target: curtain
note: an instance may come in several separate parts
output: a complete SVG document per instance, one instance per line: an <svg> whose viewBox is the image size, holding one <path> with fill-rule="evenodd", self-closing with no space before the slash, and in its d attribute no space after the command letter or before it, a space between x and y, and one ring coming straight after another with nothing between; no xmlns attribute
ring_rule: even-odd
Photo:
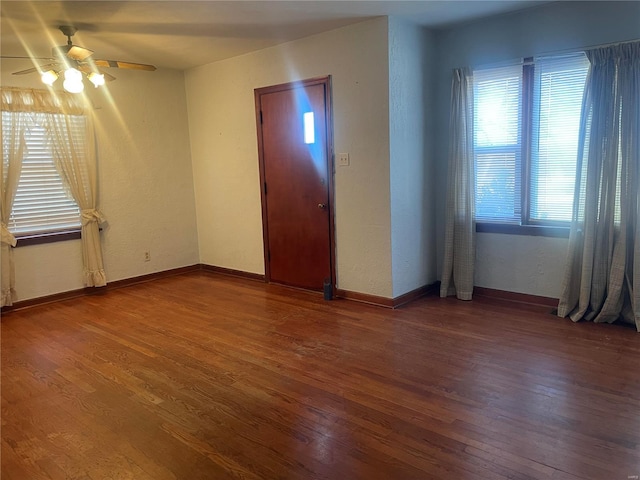
<svg viewBox="0 0 640 480"><path fill-rule="evenodd" d="M12 305L15 295L15 280L13 250L16 244L16 239L8 229L7 225L12 209L13 202L18 186L22 165L22 161L25 150L24 130L27 117L24 112L6 112L12 117L11 122L3 122L3 127L0 131L3 155L0 165L0 255L1 291L0 307Z"/></svg>
<svg viewBox="0 0 640 480"><path fill-rule="evenodd" d="M640 41L590 50L586 52L591 64L586 86L582 112L575 196L567 265L557 314L562 317L569 316L573 321L586 320L609 323L619 320L634 324L640 332L640 226L638 218L640 166Z"/></svg>
<svg viewBox="0 0 640 480"><path fill-rule="evenodd" d="M94 131L91 114L85 107L84 100L81 95L43 90L8 88L2 87L2 110L16 113L21 112L27 119L25 125L32 120L28 118L36 113L42 122L48 134L56 167L68 192L74 199L81 210L81 228L84 284L88 286L105 286L106 282L99 235L99 224L105 220L97 208L97 168ZM77 138L72 135L69 126L71 121L82 121L86 123L85 138ZM3 186L2 211L2 221L9 217L4 216L5 209L11 205L5 200ZM11 175L20 176L12 171ZM3 271L3 289L4 287L4 269Z"/></svg>
<svg viewBox="0 0 640 480"><path fill-rule="evenodd" d="M86 123L86 137L82 139L76 138L71 134L70 124L72 117L67 114L47 115L45 127L50 137L54 160L57 169L68 192L74 199L81 210L81 238L82 248L84 284L90 287L97 287L106 285L106 278L104 270L100 241L99 226L104 220L103 216L97 209L97 175L94 131L90 116L85 114L82 118Z"/></svg>
<svg viewBox="0 0 640 480"><path fill-rule="evenodd" d="M440 296L444 297L455 294L458 299L471 300L473 291L475 248L475 186L473 144L473 104L472 79L470 69L454 69L452 84L451 105L450 136L445 225L445 250L441 283Z"/></svg>

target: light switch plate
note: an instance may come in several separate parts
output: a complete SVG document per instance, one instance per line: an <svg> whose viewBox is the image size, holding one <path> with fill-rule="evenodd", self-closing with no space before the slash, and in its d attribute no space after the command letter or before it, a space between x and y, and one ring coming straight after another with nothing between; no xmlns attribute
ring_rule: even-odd
<svg viewBox="0 0 640 480"><path fill-rule="evenodd" d="M338 162L339 166L349 166L350 164L349 154L347 153L339 153L339 155Z"/></svg>

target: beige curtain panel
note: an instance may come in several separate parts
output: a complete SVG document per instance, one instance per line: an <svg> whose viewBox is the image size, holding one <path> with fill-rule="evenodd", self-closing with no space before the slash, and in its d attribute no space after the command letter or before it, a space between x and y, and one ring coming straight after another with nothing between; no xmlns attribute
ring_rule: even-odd
<svg viewBox="0 0 640 480"><path fill-rule="evenodd" d="M15 297L15 271L13 255L13 248L16 244L16 239L7 226L19 180L22 166L22 160L26 147L23 133L26 123L26 113L19 112L7 112L12 118L7 127L0 129L3 157L0 167L0 226L0 255L1 293L0 306L11 306ZM3 98L3 112L5 103Z"/></svg>
<svg viewBox="0 0 640 480"><path fill-rule="evenodd" d="M86 139L76 139L71 135L70 116L66 114L47 115L47 123L45 127L50 137L54 160L58 171L68 192L74 199L81 210L81 228L82 250L84 270L84 282L86 286L97 287L106 285L106 276L104 271L100 240L99 226L104 220L103 216L97 209L97 170L96 165L94 129L89 115L84 116L86 124Z"/></svg>
<svg viewBox="0 0 640 480"><path fill-rule="evenodd" d="M449 156L445 222L445 250L440 295L442 297L453 295L462 300L471 300L473 292L475 253L475 182L473 144L473 117L472 108L473 104L472 79L470 69L464 68L454 70L452 85Z"/></svg>
<svg viewBox="0 0 640 480"><path fill-rule="evenodd" d="M557 314L562 317L569 316L573 321L586 320L609 323L619 320L634 324L640 332L640 225L638 221L640 170L640 41L586 51L591 65L585 92L580 130L581 149L578 153L578 168L567 267Z"/></svg>

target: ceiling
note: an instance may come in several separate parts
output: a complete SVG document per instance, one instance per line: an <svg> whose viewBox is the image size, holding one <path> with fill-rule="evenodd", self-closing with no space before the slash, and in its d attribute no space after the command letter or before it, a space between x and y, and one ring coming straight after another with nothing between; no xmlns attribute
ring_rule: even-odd
<svg viewBox="0 0 640 480"><path fill-rule="evenodd" d="M185 69L228 58L383 15L399 16L428 27L437 28L482 17L530 7L547 2L523 0L473 1L378 1L323 1L311 0L289 1L81 1L51 1L39 2L2 0L0 4L1 20L0 52L4 56L49 57L52 46L65 44L66 39L58 29L58 25L73 25L80 28L72 43L92 49L97 58L147 63L166 68ZM30 60L3 60L3 68L12 69L30 68Z"/></svg>

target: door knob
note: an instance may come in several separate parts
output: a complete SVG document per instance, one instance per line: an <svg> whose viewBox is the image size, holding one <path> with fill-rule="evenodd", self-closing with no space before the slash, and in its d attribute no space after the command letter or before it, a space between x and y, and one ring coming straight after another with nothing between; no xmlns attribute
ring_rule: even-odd
<svg viewBox="0 0 640 480"><path fill-rule="evenodd" d="M325 209L326 207L326 205L322 203L319 203L318 206L319 209Z"/></svg>

